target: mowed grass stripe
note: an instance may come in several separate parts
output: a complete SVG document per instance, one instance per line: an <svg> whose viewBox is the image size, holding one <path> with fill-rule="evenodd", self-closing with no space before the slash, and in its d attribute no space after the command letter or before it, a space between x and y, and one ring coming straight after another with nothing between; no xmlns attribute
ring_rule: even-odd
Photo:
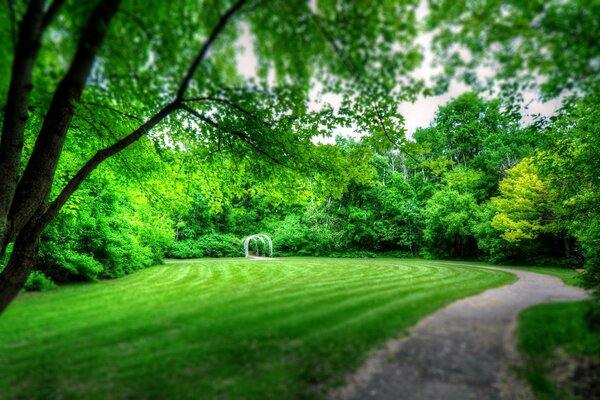
<svg viewBox="0 0 600 400"><path fill-rule="evenodd" d="M331 302L333 305L342 306L337 300L350 296L355 301L365 293L373 294L369 284L384 282L387 284L378 284L377 297L384 292L388 287L392 290L396 290L398 282L389 279L385 280L379 276L375 277L355 279L342 278L337 286L338 291L331 291L333 281L310 286L306 289L290 292L288 288L281 289L277 288L266 291L260 291L253 295L243 294L237 295L225 303L219 303L219 307L237 307L237 303L242 302L246 303L249 314L256 314L256 310L262 310L268 313L279 313L293 309L298 306L297 301L313 303L313 308L323 303ZM126 308L134 312L142 303L149 304L160 304L167 301L167 297L180 298L183 293L179 289L179 285L171 287L171 291L165 292L139 293L128 296L126 304L115 304L120 310L123 318L129 317ZM204 290L205 293L191 300L186 304L178 302L178 312L182 312L184 308L197 308L198 302L213 295L210 291ZM70 312L78 316L95 309L109 318L106 307L78 306ZM427 275L414 280L413 288L418 289L421 285L426 284L431 280L437 278ZM54 324L54 318L42 324L37 324L37 328L42 329ZM185 274L171 281L175 283L190 278ZM102 315L93 315L95 321L102 319ZM243 317L243 314L233 314L235 318ZM55 328L45 331L56 333L56 326ZM318 309L322 312L327 312L327 309ZM144 296L152 296L150 301ZM275 295L275 291L284 295ZM83 321L87 325L88 319L84 319ZM72 324L68 329L75 329ZM266 306L270 306L266 310L262 308ZM201 286L206 290L206 285ZM393 277L397 279L403 276ZM110 307L111 303L105 305Z"/></svg>
<svg viewBox="0 0 600 400"><path fill-rule="evenodd" d="M299 309L303 309L302 315L296 318L308 319L349 307L358 302L363 302L378 298L382 298L388 301L391 295L403 297L414 291L418 291L430 285L435 278L417 282L409 288L399 285L399 281L388 281L384 284L379 284L375 292L372 287L355 284L348 286L339 287L337 291L330 291L331 287L321 287L316 290L306 290L265 299L261 297L260 300L244 298L235 302L245 302L250 307L248 314L236 313L234 318L238 319L248 315L261 318L266 318L270 321L289 318L289 312ZM236 303L224 305L226 307L235 307Z"/></svg>
<svg viewBox="0 0 600 400"><path fill-rule="evenodd" d="M118 280L61 288L53 292L21 296L0 319L0 392L3 398L51 399L57 398L114 399L139 398L216 399L280 399L321 397L323 387L339 381L345 372L358 365L370 350L404 331L425 315L454 300L514 280L513 276L504 272L442 265L422 260L293 258L274 261L181 262L151 268Z"/></svg>
<svg viewBox="0 0 600 400"><path fill-rule="evenodd" d="M341 284L339 292L326 291L328 288L318 289L319 295L308 297L308 293L300 291L289 294L285 298L269 297L261 303L247 297L243 297L235 300L247 302L249 314L260 319L261 315L255 310L263 310L263 316L270 321L288 317L287 312L293 310L297 305L294 301L301 300L305 306L310 303L309 311L302 314L302 319L312 319L328 313L333 313L342 308L347 308L356 303L388 294L387 287L391 291L396 289L397 282L388 280L386 285L379 285L377 291L373 292L370 288L361 286L349 290L348 286ZM414 280L410 290L399 290L395 296L406 296L411 290L419 290L424 283L420 280ZM236 319L243 319L245 315L238 313L230 313ZM137 303L127 303L125 307L135 310ZM44 331L48 333L57 334L56 328ZM90 324L78 328L88 329ZM153 303L161 302L154 297ZM180 303L178 313L183 311ZM81 308L77 308L77 314L81 313ZM262 306L270 306L265 311ZM136 296L137 299L143 299L143 296ZM345 297L350 297L346 301L342 302ZM429 280L438 278L429 276ZM363 294L370 294L366 299ZM446 284L454 284L450 280ZM228 304L220 304L225 308ZM100 316L94 316L97 321ZM229 319L226 313L225 320ZM220 320L217 326L224 321ZM43 324L37 327L44 328ZM77 328L71 325L72 330Z"/></svg>

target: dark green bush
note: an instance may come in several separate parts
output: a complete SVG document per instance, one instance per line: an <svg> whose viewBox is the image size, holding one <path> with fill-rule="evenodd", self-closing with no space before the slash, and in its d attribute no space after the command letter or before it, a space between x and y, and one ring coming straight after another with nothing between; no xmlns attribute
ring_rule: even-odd
<svg viewBox="0 0 600 400"><path fill-rule="evenodd" d="M204 255L202 248L198 247L198 243L194 240L183 240L174 242L170 249L169 249L167 253L167 257L180 259L197 258L203 257Z"/></svg>
<svg viewBox="0 0 600 400"><path fill-rule="evenodd" d="M237 257L244 256L242 240L230 234L212 234L210 235L201 236L196 242L203 252L205 257Z"/></svg>
<svg viewBox="0 0 600 400"><path fill-rule="evenodd" d="M221 234L215 233L201 236L195 240L185 240L175 242L167 252L168 257L181 259L205 257L244 257L244 252L242 240L231 234Z"/></svg>
<svg viewBox="0 0 600 400"><path fill-rule="evenodd" d="M340 252L335 252L330 254L330 257L341 258L373 258L377 257L377 254L373 252L369 251L359 250L348 250L350 251Z"/></svg>
<svg viewBox="0 0 600 400"><path fill-rule="evenodd" d="M67 203L61 212L44 233L40 242L40 258L37 268L57 283L73 281L92 281L104 278L116 278L161 262L165 249L169 247L172 241L173 232L170 219L164 217L143 198L121 186L118 182L109 180L102 176L92 176L90 180L79 189L77 196Z"/></svg>

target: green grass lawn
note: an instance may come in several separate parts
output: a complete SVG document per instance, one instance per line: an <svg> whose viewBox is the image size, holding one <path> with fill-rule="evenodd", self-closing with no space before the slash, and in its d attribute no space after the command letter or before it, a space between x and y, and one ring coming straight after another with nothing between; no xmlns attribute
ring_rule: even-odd
<svg viewBox="0 0 600 400"><path fill-rule="evenodd" d="M575 286L582 286L582 276L575 269L564 267L536 266L524 266L502 265L483 262L463 261L443 261L443 263L459 265L480 266L490 266L502 268L513 269L549 275L556 277L562 280L564 284Z"/></svg>
<svg viewBox="0 0 600 400"><path fill-rule="evenodd" d="M400 335L424 316L457 299L514 281L515 276L499 271L449 266L423 260L375 259L291 258L277 261L216 260L182 262L149 268L121 279L93 284L70 285L50 292L21 295L0 319L0 398L6 399L270 399L319 398L326 387L341 383L344 373L359 365L371 349L378 347L387 339Z"/></svg>
<svg viewBox="0 0 600 400"><path fill-rule="evenodd" d="M557 267L535 266L528 266L522 267L506 266L506 268L515 269L531 272L545 274L553 276L558 278L562 280L565 284L575 286L581 286L582 284L581 274L577 273L574 269Z"/></svg>
<svg viewBox="0 0 600 400"><path fill-rule="evenodd" d="M520 313L518 334L519 340L519 349L524 354L525 364L522 372L534 391L537 399L555 399L586 398L600 395L600 376L596 376L595 382L587 381L586 389L578 395L567 385L560 385L553 381L548 375L552 365L556 364L559 349L568 357L579 358L583 356L594 357L600 364L600 334L590 331L586 325L584 317L587 305L585 301L537 305ZM579 371L580 379L587 372Z"/></svg>

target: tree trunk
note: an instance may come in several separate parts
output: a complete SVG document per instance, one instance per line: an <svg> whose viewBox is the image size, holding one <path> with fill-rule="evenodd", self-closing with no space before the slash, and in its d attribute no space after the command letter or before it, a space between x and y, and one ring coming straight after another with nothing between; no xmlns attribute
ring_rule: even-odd
<svg viewBox="0 0 600 400"><path fill-rule="evenodd" d="M0 313L1 315L23 287L34 265L38 249L39 235L20 234L16 241L8 264L0 274Z"/></svg>
<svg viewBox="0 0 600 400"><path fill-rule="evenodd" d="M189 68L180 86L174 101L166 105L132 133L119 140L112 145L100 150L77 172L52 203L48 207L48 200L57 164L73 115L73 102L80 98L90 72L111 20L122 0L100 0L91 15L80 39L75 56L67 73L59 84L55 92L27 166L12 196L0 185L0 198L4 194L8 193L10 210L8 217L0 215L0 256L4 253L11 238L16 235L15 245L8 264L0 274L0 315L20 291L34 265L39 239L43 231L56 215L71 195L95 168L104 160L116 154L146 134L157 124L174 111L179 109L185 92L198 66L206 55L212 43L235 13L247 0L238 0L221 18ZM46 13L42 22L42 29L46 26L65 0L55 0ZM3 146L7 137L3 130L2 139ZM37 4L39 0L32 0L31 4Z"/></svg>
<svg viewBox="0 0 600 400"><path fill-rule="evenodd" d="M97 53L108 30L109 25L122 0L104 0L99 2L92 13L79 41L76 53L66 74L58 85L43 123L28 163L16 189L12 206L9 214L13 224L14 231L18 232L30 219L42 204L46 203L53 183L54 175L63 146L74 112L74 102L78 101L82 93L96 58Z"/></svg>
<svg viewBox="0 0 600 400"><path fill-rule="evenodd" d="M563 237L564 244L565 258L570 260L572 252L571 251L571 242L569 237L566 233Z"/></svg>
<svg viewBox="0 0 600 400"><path fill-rule="evenodd" d="M0 176L2 180L0 187L0 258L4 255L5 249L10 239L12 228L8 215L17 185L22 153L25 126L28 119L28 110L29 98L32 88L32 77L34 64L39 51L44 15L44 0L32 0L19 26L19 31L15 48L10 84L4 110L4 117L2 127L2 136L0 142Z"/></svg>

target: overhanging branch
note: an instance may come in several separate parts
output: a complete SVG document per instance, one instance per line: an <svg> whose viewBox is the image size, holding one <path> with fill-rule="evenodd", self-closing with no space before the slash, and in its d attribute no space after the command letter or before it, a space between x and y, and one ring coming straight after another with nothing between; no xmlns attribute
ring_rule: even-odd
<svg viewBox="0 0 600 400"><path fill-rule="evenodd" d="M266 123L268 122L262 120L250 111L239 105L230 100L218 97L208 96L203 97L191 98L182 100L182 102L212 102L224 104L261 123L270 128L272 127L272 124Z"/></svg>
<svg viewBox="0 0 600 400"><path fill-rule="evenodd" d="M211 33L188 69L180 85L175 99L182 100L186 90L187 90L195 72L207 53L210 47L219 34L223 29L231 18L243 5L248 0L238 0L220 19L216 26Z"/></svg>
<svg viewBox="0 0 600 400"><path fill-rule="evenodd" d="M238 0L220 19L188 69L184 77L176 95L175 100L165 106L134 131L112 145L97 151L71 179L52 203L36 222L36 228L41 233L46 226L56 215L72 194L98 165L105 160L123 150L146 134L155 126L175 110L181 108L181 102L184 94L189 85L194 73L206 55L211 45L237 10L239 10L246 0ZM57 3L63 0L56 0Z"/></svg>
<svg viewBox="0 0 600 400"><path fill-rule="evenodd" d="M64 4L64 0L54 0L50 5L46 11L43 18L42 23L42 30L43 30L48 26L62 6Z"/></svg>
<svg viewBox="0 0 600 400"><path fill-rule="evenodd" d="M218 130L229 134L241 140L253 149L266 157L273 162L288 169L293 170L293 168L271 154L254 141L253 142L252 137L238 130L232 129L221 125L211 118L204 115L184 104L181 108L195 117Z"/></svg>
<svg viewBox="0 0 600 400"><path fill-rule="evenodd" d="M131 133L113 144L96 152L96 154L86 162L82 168L75 174L48 208L38 222L38 229L43 230L47 224L51 221L73 193L89 175L101 162L123 150L146 134L161 121L178 108L177 103L170 103L153 116Z"/></svg>

